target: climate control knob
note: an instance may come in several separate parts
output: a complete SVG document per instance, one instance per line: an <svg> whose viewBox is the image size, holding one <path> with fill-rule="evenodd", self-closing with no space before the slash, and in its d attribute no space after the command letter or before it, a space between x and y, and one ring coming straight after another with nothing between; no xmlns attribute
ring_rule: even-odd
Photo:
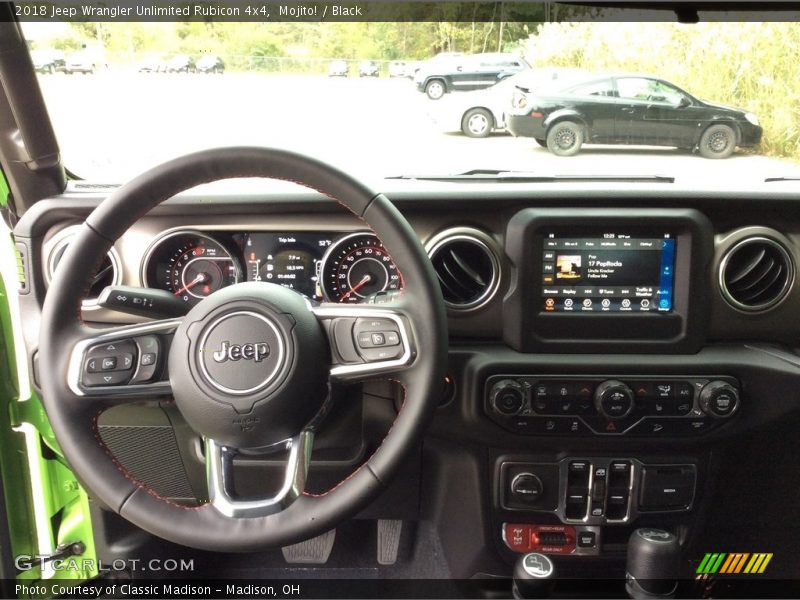
<svg viewBox="0 0 800 600"><path fill-rule="evenodd" d="M731 416L738 408L740 399L738 390L732 385L726 382L717 380L710 382L704 386L699 395L699 404L701 409L710 416L717 418L726 418Z"/></svg>
<svg viewBox="0 0 800 600"><path fill-rule="evenodd" d="M493 409L500 414L509 416L518 414L523 407L525 399L525 393L523 388L517 381L511 380L502 380L493 385L490 395L490 402Z"/></svg>
<svg viewBox="0 0 800 600"><path fill-rule="evenodd" d="M595 391L594 398L595 407L599 413L609 419L620 419L625 417L633 410L634 404L634 395L632 390L623 382L616 380L608 380L598 385Z"/></svg>

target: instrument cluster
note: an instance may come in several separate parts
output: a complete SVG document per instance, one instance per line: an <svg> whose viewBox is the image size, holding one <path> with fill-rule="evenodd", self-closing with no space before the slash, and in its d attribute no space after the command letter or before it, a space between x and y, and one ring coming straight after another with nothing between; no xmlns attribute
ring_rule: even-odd
<svg viewBox="0 0 800 600"><path fill-rule="evenodd" d="M165 233L155 240L145 254L141 267L143 286L163 289L192 305L221 288L244 281L261 281L278 284L296 291L313 300L342 303L357 303L373 293L401 289L402 280L396 266L377 236L370 232L336 232L324 231L273 232L269 231L237 232L218 231L210 232L183 229Z"/></svg>

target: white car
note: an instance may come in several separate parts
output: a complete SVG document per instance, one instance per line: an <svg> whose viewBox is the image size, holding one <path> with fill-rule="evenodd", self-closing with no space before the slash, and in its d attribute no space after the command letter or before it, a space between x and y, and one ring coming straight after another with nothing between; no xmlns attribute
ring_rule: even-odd
<svg viewBox="0 0 800 600"><path fill-rule="evenodd" d="M533 68L507 78L488 88L455 94L449 94L431 107L428 114L432 121L444 131L451 132L461 131L469 137L482 138L489 136L492 131L505 129L505 112L515 89L519 88L529 91L543 88L557 81L561 83L566 79L575 78L583 72L577 69L559 68Z"/></svg>

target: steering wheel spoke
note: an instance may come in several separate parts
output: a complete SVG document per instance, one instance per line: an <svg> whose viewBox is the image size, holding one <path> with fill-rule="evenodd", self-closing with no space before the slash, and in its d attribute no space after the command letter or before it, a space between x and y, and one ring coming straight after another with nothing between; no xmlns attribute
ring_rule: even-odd
<svg viewBox="0 0 800 600"><path fill-rule="evenodd" d="M181 323L181 318L154 321L147 323L99 330L83 336L73 345L68 366L67 379L68 387L76 396L103 399L112 403L135 397L148 397L172 394L166 371L166 354L175 331Z"/></svg>
<svg viewBox="0 0 800 600"><path fill-rule="evenodd" d="M380 376L399 376L414 363L416 351L409 317L402 303L382 304L351 305L323 304L311 309L326 331L331 349L332 362L330 372L331 380L338 382L349 382L360 381Z"/></svg>
<svg viewBox="0 0 800 600"><path fill-rule="evenodd" d="M261 517L277 513L287 508L303 493L313 445L314 436L312 430L304 429L301 433L271 446L255 451L245 451L219 444L210 438L205 438L206 473L210 502L219 512L228 517L243 518ZM273 496L257 497L242 497L236 492L234 477L234 457L243 454L264 456L286 453L283 476L280 487Z"/></svg>

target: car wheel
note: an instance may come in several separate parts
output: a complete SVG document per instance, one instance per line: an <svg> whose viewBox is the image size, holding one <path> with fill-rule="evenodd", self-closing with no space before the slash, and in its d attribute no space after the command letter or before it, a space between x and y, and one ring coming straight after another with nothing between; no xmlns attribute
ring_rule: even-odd
<svg viewBox="0 0 800 600"><path fill-rule="evenodd" d="M548 149L554 154L558 156L572 156L578 153L582 145L584 138L583 128L577 123L570 121L561 121L552 126L548 132L546 143Z"/></svg>
<svg viewBox="0 0 800 600"><path fill-rule="evenodd" d="M432 100L437 100L441 98L446 92L444 84L441 80L430 80L425 87L425 92L428 97Z"/></svg>
<svg viewBox="0 0 800 600"><path fill-rule="evenodd" d="M462 120L462 132L469 137L476 138L484 138L489 135L494 125L492 115L486 109L480 108L473 108L466 112Z"/></svg>
<svg viewBox="0 0 800 600"><path fill-rule="evenodd" d="M699 151L701 155L706 158L715 159L727 158L734 152L736 145L736 136L734 131L730 126L721 124L711 126L705 131L701 137L699 145Z"/></svg>

